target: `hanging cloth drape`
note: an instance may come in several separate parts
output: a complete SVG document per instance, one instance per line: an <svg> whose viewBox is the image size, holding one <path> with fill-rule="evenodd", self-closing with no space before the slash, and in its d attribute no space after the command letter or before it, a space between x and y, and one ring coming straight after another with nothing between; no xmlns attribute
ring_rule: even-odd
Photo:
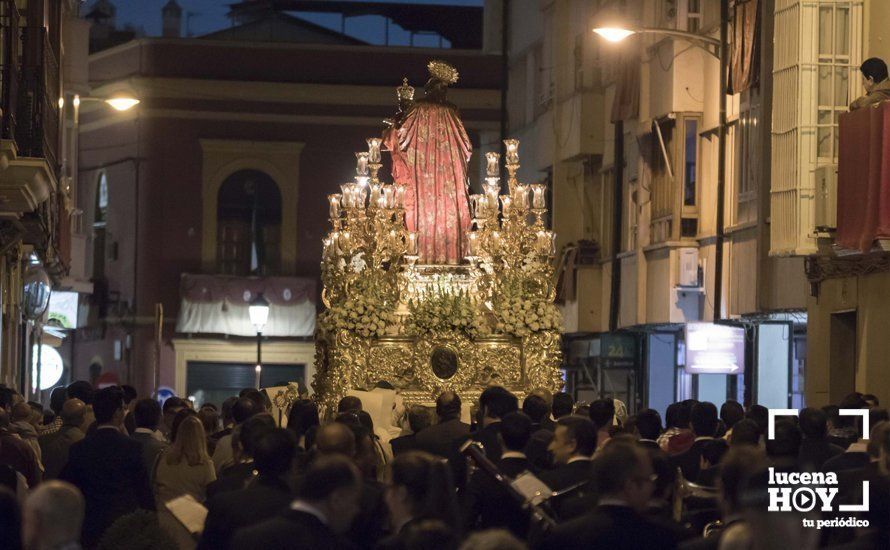
<svg viewBox="0 0 890 550"><path fill-rule="evenodd" d="M615 98L613 102L610 121L613 123L638 117L639 111L640 87L640 66L639 57L635 54L631 56L622 56L619 60L620 67L617 82Z"/></svg>
<svg viewBox="0 0 890 550"><path fill-rule="evenodd" d="M730 66L728 87L730 94L736 94L755 86L759 83L760 27L761 23L760 12L760 0L735 0L733 12L733 23L730 53Z"/></svg>

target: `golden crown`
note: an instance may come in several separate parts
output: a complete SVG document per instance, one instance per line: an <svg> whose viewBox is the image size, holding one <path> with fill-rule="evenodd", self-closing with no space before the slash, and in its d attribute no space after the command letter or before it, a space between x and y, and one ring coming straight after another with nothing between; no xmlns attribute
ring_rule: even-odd
<svg viewBox="0 0 890 550"><path fill-rule="evenodd" d="M458 71L452 65L440 60L434 60L429 62L427 67L430 74L435 78L447 84L452 85L458 81L459 75Z"/></svg>
<svg viewBox="0 0 890 550"><path fill-rule="evenodd" d="M401 86L397 88L397 95L399 100L406 100L411 101L414 97L415 88L408 84L408 79L404 78Z"/></svg>

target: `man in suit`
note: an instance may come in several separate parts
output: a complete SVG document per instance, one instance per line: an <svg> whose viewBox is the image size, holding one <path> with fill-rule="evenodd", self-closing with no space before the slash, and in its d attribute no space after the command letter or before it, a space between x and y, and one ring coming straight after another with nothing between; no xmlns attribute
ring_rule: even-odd
<svg viewBox="0 0 890 550"><path fill-rule="evenodd" d="M799 424L803 437L798 456L799 467L805 471L820 471L824 463L828 460L843 453L844 449L830 442L827 435L828 431L827 426L828 422L827 415L820 409L809 407L799 411Z"/></svg>
<svg viewBox="0 0 890 550"><path fill-rule="evenodd" d="M437 423L423 430L416 438L416 448L447 459L454 450L454 440L464 440L470 431L469 424L461 422L460 417L462 404L459 395L452 391L445 391L436 399L436 407Z"/></svg>
<svg viewBox="0 0 890 550"><path fill-rule="evenodd" d="M117 518L139 509L154 510L155 503L150 486L148 473L143 460L142 445L121 433L124 416L123 395L119 387L107 387L95 393L93 408L96 419L96 429L82 440L74 444L70 449L68 462L60 474L60 479L73 483L83 494L87 505L83 530L83 542L86 547L95 546L103 533Z"/></svg>
<svg viewBox="0 0 890 550"><path fill-rule="evenodd" d="M230 491L243 489L254 477L255 467L253 457L255 445L261 438L275 429L275 422L270 414L258 414L249 418L234 431L235 438L230 442L238 448L237 461L222 471L216 481L209 484L207 488L207 495L210 499L218 494Z"/></svg>
<svg viewBox="0 0 890 550"><path fill-rule="evenodd" d="M236 531L231 547L238 550L268 550L272 548L310 548L314 550L342 549L351 547L340 536L350 525L358 510L361 487L359 471L348 458L340 456L324 456L315 461L302 479L297 492L297 497L286 511L274 518L253 526Z"/></svg>
<svg viewBox="0 0 890 550"><path fill-rule="evenodd" d="M253 450L254 465L259 474L246 488L222 493L209 500L207 504L208 514L203 535L197 549L227 549L235 532L239 529L260 523L273 517L286 510L292 499L291 490L286 481L293 468L297 445L293 432L279 428L260 436Z"/></svg>
<svg viewBox="0 0 890 550"><path fill-rule="evenodd" d="M693 433L695 437L691 447L682 453L672 457L673 466L681 468L684 478L689 481L697 480L700 470L700 463L702 450L707 441L713 440L718 424L718 414L715 404L708 402L699 402L692 406L690 418Z"/></svg>
<svg viewBox="0 0 890 550"><path fill-rule="evenodd" d="M220 438L213 453L212 458L218 474L234 463L233 434L231 433ZM262 412L262 408L257 405L255 401L247 397L240 397L233 406L233 416L236 427L240 426L253 416Z"/></svg>
<svg viewBox="0 0 890 550"><path fill-rule="evenodd" d="M426 407L416 405L409 408L407 415L410 429L412 433L389 440L393 454L395 456L418 448L417 443L418 434L430 427L431 421L430 414Z"/></svg>
<svg viewBox="0 0 890 550"><path fill-rule="evenodd" d="M492 386L484 390L479 398L479 411L481 428L471 435L472 439L481 443L488 458L493 461L497 461L500 457L502 452L499 435L501 426L500 425L502 419L505 415L518 410L518 401L515 395L504 388L499 386Z"/></svg>
<svg viewBox="0 0 890 550"><path fill-rule="evenodd" d="M507 529L521 539L525 539L528 531L529 523L529 515L515 499L508 490L482 469L474 472L461 495L465 526L468 530L501 528ZM530 469L530 464L523 451L531 436L532 422L527 415L521 412L513 412L504 416L501 422L500 436L503 448L502 457L494 463L502 473L512 479Z"/></svg>
<svg viewBox="0 0 890 550"><path fill-rule="evenodd" d="M619 442L605 447L597 459L599 464L596 482L598 492L602 495L599 505L591 512L558 526L537 547L544 549L601 549L614 550L637 549L670 549L676 547L676 538L671 530L647 519L641 514L646 508L653 491L653 469L645 450L636 445Z"/></svg>
<svg viewBox="0 0 890 550"><path fill-rule="evenodd" d="M610 438L612 429L614 425L615 413L615 400L608 398L603 398L595 401L590 404L589 413L589 417L595 426L597 431L597 441L596 450L601 449Z"/></svg>
<svg viewBox="0 0 890 550"><path fill-rule="evenodd" d="M590 419L579 415L571 415L560 418L557 422L555 433L549 449L556 465L554 469L540 473L539 477L553 492L569 491L556 497L551 501L551 505L562 520L576 517L589 509L596 502L596 494L592 484L593 470L592 456L596 447L596 427Z"/></svg>
<svg viewBox="0 0 890 550"><path fill-rule="evenodd" d="M525 453L534 469L543 470L550 467L550 457L547 449L553 438L553 433L555 429L555 423L550 418L551 409L542 396L532 393L523 402L522 411L532 420L532 434L526 446Z"/></svg>
<svg viewBox="0 0 890 550"><path fill-rule="evenodd" d="M161 419L161 407L155 399L149 398L144 398L137 401L132 412L135 427L132 437L141 444L144 464L150 476L153 475L155 462L160 453L166 449L167 444L158 430Z"/></svg>
<svg viewBox="0 0 890 550"><path fill-rule="evenodd" d="M657 441L662 431L662 426L660 414L655 409L645 409L637 414L635 421L636 429L639 435L638 443L643 447L654 450L660 449Z"/></svg>
<svg viewBox="0 0 890 550"><path fill-rule="evenodd" d="M62 421L61 427L55 432L40 436L38 440L41 448L43 461L45 469L44 475L45 479L56 479L68 461L69 451L71 446L85 437L85 420L86 406L84 402L78 399L69 399L63 405L59 414Z"/></svg>

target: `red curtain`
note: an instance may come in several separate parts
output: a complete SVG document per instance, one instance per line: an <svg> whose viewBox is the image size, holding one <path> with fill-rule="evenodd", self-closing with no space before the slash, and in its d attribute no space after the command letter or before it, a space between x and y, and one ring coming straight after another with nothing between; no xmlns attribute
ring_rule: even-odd
<svg viewBox="0 0 890 550"><path fill-rule="evenodd" d="M862 109L840 115L840 135L837 204L837 233L836 242L842 247L867 252L871 250L876 239L890 239L890 138L890 104L885 103L876 108Z"/></svg>
<svg viewBox="0 0 890 550"><path fill-rule="evenodd" d="M734 23L732 31L730 56L729 93L736 94L757 85L759 80L759 76L760 6L760 0L736 0L734 7Z"/></svg>

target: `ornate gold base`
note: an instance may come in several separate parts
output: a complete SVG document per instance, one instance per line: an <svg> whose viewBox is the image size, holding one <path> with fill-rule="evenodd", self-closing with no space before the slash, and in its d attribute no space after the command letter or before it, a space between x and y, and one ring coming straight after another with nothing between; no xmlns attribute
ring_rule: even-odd
<svg viewBox="0 0 890 550"><path fill-rule="evenodd" d="M377 339L361 338L350 332L340 331L333 340L319 339L316 343L316 373L313 385L322 414L329 415L335 411L337 403L351 389L371 389L379 381L389 382L398 390L407 404L420 403L429 404L444 390L454 390L467 402L475 400L484 388L491 385L500 385L522 396L538 386L556 392L562 385L560 368L562 358L559 333L555 331L539 332L522 339L498 336L472 340L463 333L449 332L421 339L404 336L387 336Z"/></svg>

